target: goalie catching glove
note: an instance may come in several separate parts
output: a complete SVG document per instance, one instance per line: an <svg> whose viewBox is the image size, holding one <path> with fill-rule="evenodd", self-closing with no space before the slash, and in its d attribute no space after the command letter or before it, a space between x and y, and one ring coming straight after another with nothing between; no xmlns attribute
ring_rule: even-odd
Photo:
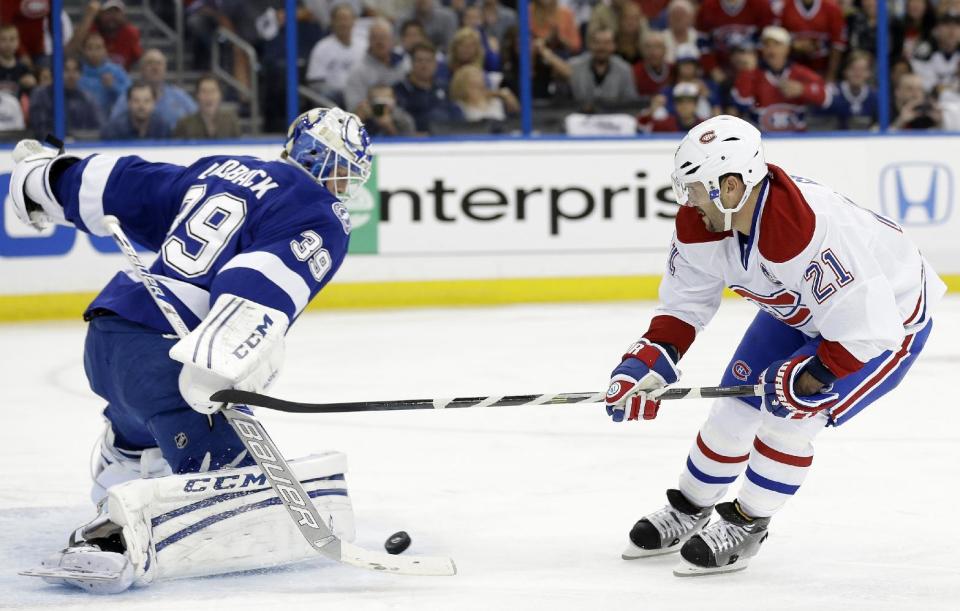
<svg viewBox="0 0 960 611"><path fill-rule="evenodd" d="M220 404L210 401L210 396L217 391L230 388L254 392L264 392L278 377L284 356L284 337L290 321L283 312L233 295L223 294L218 298L210 312L197 328L174 345L169 354L172 359L184 364L179 379L180 392L188 404L195 410L204 414L212 414L220 409Z"/></svg>
<svg viewBox="0 0 960 611"><path fill-rule="evenodd" d="M637 420L641 417L646 420L655 419L661 402L648 398L649 391L660 389L678 381L680 373L666 349L645 339L641 339L630 347L619 366L613 370L608 390L606 394L606 412L616 422L622 422L626 414L626 420Z"/></svg>

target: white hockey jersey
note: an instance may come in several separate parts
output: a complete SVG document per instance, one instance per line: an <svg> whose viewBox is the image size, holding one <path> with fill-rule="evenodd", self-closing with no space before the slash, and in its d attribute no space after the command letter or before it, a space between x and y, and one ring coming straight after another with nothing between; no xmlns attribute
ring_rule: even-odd
<svg viewBox="0 0 960 611"><path fill-rule="evenodd" d="M682 355L717 311L725 286L778 319L812 337L819 335L824 339L816 352L825 366L839 378L858 370L869 360L900 345L906 335L921 329L947 288L897 223L858 206L841 194L811 180L787 175L781 168L768 163L769 173L762 186L748 237L733 231L717 233L707 231L695 208L681 207L666 272L660 286L660 304L644 338L675 346Z"/></svg>

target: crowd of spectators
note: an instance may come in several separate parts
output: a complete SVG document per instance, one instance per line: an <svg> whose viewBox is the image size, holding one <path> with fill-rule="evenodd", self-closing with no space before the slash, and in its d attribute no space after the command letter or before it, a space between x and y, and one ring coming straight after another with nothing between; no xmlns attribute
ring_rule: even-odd
<svg viewBox="0 0 960 611"><path fill-rule="evenodd" d="M65 114L68 134L73 137L110 140L177 137L197 139L237 137L241 135L236 112L224 107L220 81L209 75L197 79L194 95L173 83L167 75L168 59L158 48L142 49L140 29L126 18L127 6L123 0L91 0L83 5L83 11L75 27L65 12L61 17L65 56L63 67ZM54 131L54 94L52 83L48 2L4 2L0 14L0 138L11 139L27 134L41 138Z"/></svg>
<svg viewBox="0 0 960 611"><path fill-rule="evenodd" d="M258 54L255 66L233 45L225 55L231 89L210 74L199 78L189 92L170 82L167 57L158 49L142 49L139 28L128 20L124 0L89 0L75 23L61 14L67 58L64 69L68 131L106 139L147 138L227 138L242 135L237 109L247 110L251 69L260 69L262 126L276 132L285 124L282 32L288 18L296 20L300 41L300 83L310 91L300 106L333 103L358 114L376 135L411 136L465 132L511 132L519 128L520 56L530 54L535 130L577 133L643 133L684 131L710 116L725 112L747 118L764 131L875 129L881 104L877 88L877 0L529 0L530 48L522 49L516 0L300 0L296 15L284 15L284 0L185 0L188 67L195 75L208 71L217 28L226 28L251 45ZM891 129L956 129L960 124L960 0L888 0ZM49 2L4 2L0 14L0 131L44 134L53 128L49 63Z"/></svg>

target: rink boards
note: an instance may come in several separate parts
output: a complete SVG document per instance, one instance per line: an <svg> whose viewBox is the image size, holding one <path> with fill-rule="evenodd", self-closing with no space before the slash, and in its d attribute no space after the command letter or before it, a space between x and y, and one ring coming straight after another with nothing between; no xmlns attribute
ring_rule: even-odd
<svg viewBox="0 0 960 611"><path fill-rule="evenodd" d="M349 203L353 225L351 253L335 280L311 307L369 307L654 298L670 240L676 210L669 178L676 138L632 140L579 140L561 139L400 142L377 145L374 175L363 195ZM900 223L955 291L960 287L960 218L955 201L960 165L953 154L960 139L955 136L865 136L840 138L788 137L767 140L766 158L796 175L830 185L860 205ZM123 262L108 240L88 237L64 227L39 235L18 224L7 195L12 161L7 153L0 160L0 192L5 196L0 228L0 320L74 317ZM75 146L77 153L137 154L149 160L185 164L208 154L230 154L275 157L280 147L263 141L182 146Z"/></svg>

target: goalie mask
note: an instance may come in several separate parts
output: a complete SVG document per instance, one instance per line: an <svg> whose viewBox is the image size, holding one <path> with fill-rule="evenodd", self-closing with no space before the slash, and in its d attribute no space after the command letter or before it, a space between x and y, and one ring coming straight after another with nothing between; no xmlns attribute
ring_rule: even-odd
<svg viewBox="0 0 960 611"><path fill-rule="evenodd" d="M363 124L357 116L337 108L315 108L300 115L289 127L282 157L294 163L344 201L352 198L370 176L372 159L370 151L370 138Z"/></svg>
<svg viewBox="0 0 960 611"><path fill-rule="evenodd" d="M732 224L732 215L744 207L755 185L759 184L768 173L759 131L749 123L739 118L727 115L720 115L703 122L690 130L681 142L675 154L674 171L671 176L677 203L681 205L689 205L689 186L697 181L703 185L711 201L724 216L724 231L730 231ZM721 202L720 178L728 174L738 174L746 186L745 192L738 204L732 208L725 208Z"/></svg>

